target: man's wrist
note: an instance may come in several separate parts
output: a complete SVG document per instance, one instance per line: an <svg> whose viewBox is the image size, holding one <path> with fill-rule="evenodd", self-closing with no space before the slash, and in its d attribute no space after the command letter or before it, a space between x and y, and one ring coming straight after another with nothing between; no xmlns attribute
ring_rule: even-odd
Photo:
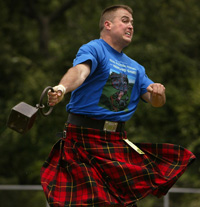
<svg viewBox="0 0 200 207"><path fill-rule="evenodd" d="M58 85L52 88L56 91L59 91L60 90L64 96L65 92L66 94L66 88L61 84Z"/></svg>

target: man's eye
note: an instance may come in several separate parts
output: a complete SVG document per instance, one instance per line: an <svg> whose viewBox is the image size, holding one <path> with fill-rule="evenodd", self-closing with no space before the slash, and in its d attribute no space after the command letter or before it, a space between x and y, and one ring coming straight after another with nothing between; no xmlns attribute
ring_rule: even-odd
<svg viewBox="0 0 200 207"><path fill-rule="evenodd" d="M127 19L122 19L122 22L127 23L130 21Z"/></svg>
<svg viewBox="0 0 200 207"><path fill-rule="evenodd" d="M123 20L122 18L122 22L126 24L129 24L129 21L133 27L133 20L129 20L128 18L124 18Z"/></svg>

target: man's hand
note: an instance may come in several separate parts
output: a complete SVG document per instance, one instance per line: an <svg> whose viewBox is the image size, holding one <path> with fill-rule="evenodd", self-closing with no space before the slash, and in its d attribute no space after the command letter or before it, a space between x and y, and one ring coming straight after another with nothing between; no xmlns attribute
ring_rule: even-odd
<svg viewBox="0 0 200 207"><path fill-rule="evenodd" d="M150 84L147 88L147 91L151 93L152 93L153 96L159 95L162 96L165 92L165 88L162 84L158 83L152 83L154 84Z"/></svg>
<svg viewBox="0 0 200 207"><path fill-rule="evenodd" d="M142 97L145 101L149 102L152 106L156 107L160 107L164 105L166 101L165 92L165 88L162 84L158 83L155 83L151 84L147 87L147 91L149 91L142 96Z"/></svg>
<svg viewBox="0 0 200 207"><path fill-rule="evenodd" d="M65 94L66 90L64 86L63 85L59 85L54 87L53 86L54 92L49 91L48 94L48 100L49 106L54 106L60 102L60 100L61 102Z"/></svg>

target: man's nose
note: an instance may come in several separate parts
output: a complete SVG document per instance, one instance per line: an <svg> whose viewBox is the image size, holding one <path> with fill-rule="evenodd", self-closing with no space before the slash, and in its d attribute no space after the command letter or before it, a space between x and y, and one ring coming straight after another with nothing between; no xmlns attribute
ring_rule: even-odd
<svg viewBox="0 0 200 207"><path fill-rule="evenodd" d="M132 23L130 22L129 24L129 28L133 29L134 27Z"/></svg>

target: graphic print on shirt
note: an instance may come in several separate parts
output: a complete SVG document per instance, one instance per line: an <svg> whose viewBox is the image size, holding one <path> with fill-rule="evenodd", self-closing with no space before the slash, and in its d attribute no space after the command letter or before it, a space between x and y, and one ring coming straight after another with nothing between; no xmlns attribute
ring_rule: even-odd
<svg viewBox="0 0 200 207"><path fill-rule="evenodd" d="M137 71L136 69L125 64L111 59L109 59L110 63L110 72L109 77L103 89L103 91L98 105L111 111L116 111L128 110L128 106L129 104L132 91L136 79Z"/></svg>

